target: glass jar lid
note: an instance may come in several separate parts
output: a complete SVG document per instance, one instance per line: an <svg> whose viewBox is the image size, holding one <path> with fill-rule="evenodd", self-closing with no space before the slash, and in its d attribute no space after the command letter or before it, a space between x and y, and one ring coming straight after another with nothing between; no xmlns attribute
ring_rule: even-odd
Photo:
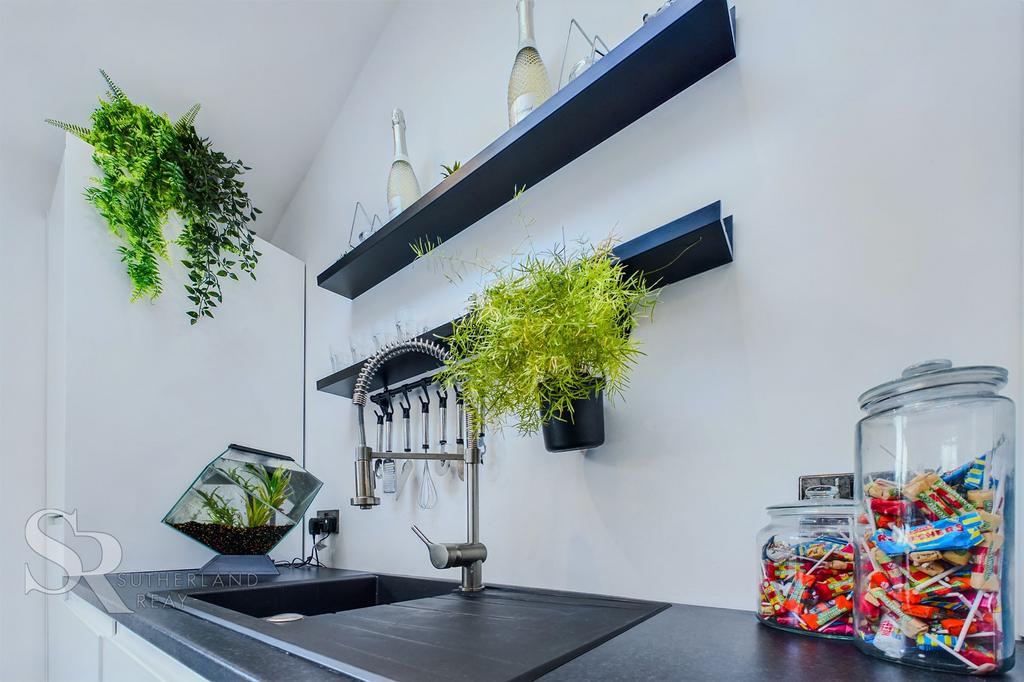
<svg viewBox="0 0 1024 682"><path fill-rule="evenodd" d="M839 517L854 516L855 504L853 500L845 499L806 499L797 501L777 504L766 507L766 511L773 516L784 516L793 515L812 516L819 515L829 517Z"/></svg>
<svg viewBox="0 0 1024 682"><path fill-rule="evenodd" d="M773 516L798 514L808 516L820 515L837 516L852 516L854 511L854 504L853 500L838 498L839 491L838 487L831 485L816 485L805 490L806 498L795 502L783 503L770 506L765 509Z"/></svg>
<svg viewBox="0 0 1024 682"><path fill-rule="evenodd" d="M973 366L953 367L952 362L946 359L938 359L915 364L905 369L900 378L879 385L861 394L858 399L861 409L871 412L881 403L892 398L923 390L941 387L961 385L971 385L991 388L993 392L1006 385L1008 377L1007 369L995 366Z"/></svg>

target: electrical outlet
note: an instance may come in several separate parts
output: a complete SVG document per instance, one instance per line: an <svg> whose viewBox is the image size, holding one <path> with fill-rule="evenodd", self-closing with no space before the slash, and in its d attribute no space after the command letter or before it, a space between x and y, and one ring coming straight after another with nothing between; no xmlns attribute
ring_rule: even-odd
<svg viewBox="0 0 1024 682"><path fill-rule="evenodd" d="M801 500L807 499L806 489L817 486L833 486L838 488L838 498L843 499L854 499L853 491L854 473L837 473L835 474L803 475L799 477L798 499Z"/></svg>
<svg viewBox="0 0 1024 682"><path fill-rule="evenodd" d="M339 533L340 524L339 520L340 510L318 510L316 516L320 519L324 519L324 529L327 534L335 534Z"/></svg>

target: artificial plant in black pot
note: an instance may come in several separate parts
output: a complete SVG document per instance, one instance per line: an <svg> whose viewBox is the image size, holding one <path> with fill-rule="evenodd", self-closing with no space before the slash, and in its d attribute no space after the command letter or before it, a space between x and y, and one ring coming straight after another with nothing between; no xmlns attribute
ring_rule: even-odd
<svg viewBox="0 0 1024 682"><path fill-rule="evenodd" d="M459 385L468 403L475 405L486 424L514 423L523 435L542 431L548 451L580 450L600 446L604 440L603 397L620 394L641 351L630 333L638 318L650 315L656 299L640 273L627 274L621 262L613 255L611 239L594 246L583 244L571 253L564 246L545 253L530 253L508 266L491 270L492 278L470 301L469 312L455 324L452 336L448 338L452 359L440 376L449 385Z"/></svg>

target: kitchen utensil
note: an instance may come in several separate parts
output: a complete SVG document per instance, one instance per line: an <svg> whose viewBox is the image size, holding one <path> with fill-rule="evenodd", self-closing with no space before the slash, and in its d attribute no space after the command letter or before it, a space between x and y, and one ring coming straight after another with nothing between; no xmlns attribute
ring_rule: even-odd
<svg viewBox="0 0 1024 682"><path fill-rule="evenodd" d="M445 454L447 443L447 409L448 391L437 388L437 396L439 404L438 415L438 435L439 451ZM451 462L448 460L441 460L436 463L436 471L441 476L447 475L451 470Z"/></svg>
<svg viewBox="0 0 1024 682"><path fill-rule="evenodd" d="M444 391L437 389L437 395L439 406L439 418L438 433L439 451L443 453L446 452L447 438L447 408L448 392L446 388Z"/></svg>
<svg viewBox="0 0 1024 682"><path fill-rule="evenodd" d="M384 459L382 467L382 489L385 494L395 494L397 491L397 470L395 459Z"/></svg>
<svg viewBox="0 0 1024 682"><path fill-rule="evenodd" d="M382 396L381 406L385 408L385 452L393 452L393 419L394 411L392 402L385 392Z"/></svg>
<svg viewBox="0 0 1024 682"><path fill-rule="evenodd" d="M430 425L429 421L430 395L428 391L428 386L424 384L420 386L423 395L418 397L421 404L422 443L421 447L424 452L429 452L430 444Z"/></svg>
<svg viewBox="0 0 1024 682"><path fill-rule="evenodd" d="M431 476L428 460L424 460L420 486L419 505L421 509L428 510L437 505L437 491ZM429 418L430 396L427 383L421 386L423 396L419 398L421 405L422 431L422 448L424 452L429 452L430 446L430 425Z"/></svg>
<svg viewBox="0 0 1024 682"><path fill-rule="evenodd" d="M411 403L408 394L407 389L403 388L402 390L404 401L399 400L399 406L402 410L403 430L403 452L412 452L411 443Z"/></svg>
<svg viewBox="0 0 1024 682"><path fill-rule="evenodd" d="M456 397L457 417L456 446L456 452L463 455L465 451L465 416L464 399L458 385L455 388Z"/></svg>
<svg viewBox="0 0 1024 682"><path fill-rule="evenodd" d="M384 452L384 436L385 408L382 407L378 397L375 397L370 399L376 404L377 404L379 409L375 410L375 413L377 425L377 430L376 447L378 452Z"/></svg>
<svg viewBox="0 0 1024 682"><path fill-rule="evenodd" d="M429 470L428 461L424 460L422 474L422 479L420 483L420 493L418 503L421 509L428 510L434 508L437 502L437 491Z"/></svg>
<svg viewBox="0 0 1024 682"><path fill-rule="evenodd" d="M396 484L396 494L395 498L396 502L400 499L414 468L413 462L410 460L404 460L400 469L399 472Z"/></svg>
<svg viewBox="0 0 1024 682"><path fill-rule="evenodd" d="M459 454L465 454L465 413L464 400L460 388L455 385L457 415L456 446L456 452ZM465 462L462 460L457 460L455 466L456 473L460 481L464 481L465 477Z"/></svg>
<svg viewBox="0 0 1024 682"><path fill-rule="evenodd" d="M385 459L383 460L375 460L374 474L376 478L382 479L382 489L384 493L391 494L396 493L396 468L394 459ZM384 441L385 421L388 413L391 409L387 396L383 393L370 398L379 408L374 411L377 423L377 433L376 444L378 453L384 451Z"/></svg>

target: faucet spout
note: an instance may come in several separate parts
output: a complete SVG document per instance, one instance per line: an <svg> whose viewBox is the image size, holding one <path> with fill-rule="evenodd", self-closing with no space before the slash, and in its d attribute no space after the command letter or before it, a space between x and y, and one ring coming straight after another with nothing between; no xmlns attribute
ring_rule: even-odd
<svg viewBox="0 0 1024 682"><path fill-rule="evenodd" d="M462 591L471 592L483 589L482 564L487 555L486 547L479 541L479 476L480 454L478 441L479 427L472 405L465 404L465 418L466 436L465 451L457 454L424 452L420 453L406 453L405 459L443 460L463 459L465 463L465 477L467 496L467 539L465 543L433 543L414 527L419 537L428 547L432 564L438 569L462 567ZM355 496L351 498L351 504L362 509L370 509L380 504L380 498L375 496L374 484L373 460L394 457L394 453L378 453L367 445L364 417L369 387L373 379L387 361L406 353L417 352L431 356L444 363L450 358L448 351L439 344L425 339L413 339L386 346L366 361L356 379L352 400L356 410L357 443L355 451Z"/></svg>

